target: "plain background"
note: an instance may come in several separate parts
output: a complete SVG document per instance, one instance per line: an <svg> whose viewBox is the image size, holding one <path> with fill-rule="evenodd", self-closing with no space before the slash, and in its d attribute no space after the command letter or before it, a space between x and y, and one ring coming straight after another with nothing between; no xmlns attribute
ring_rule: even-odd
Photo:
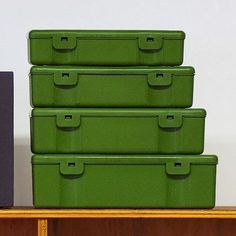
<svg viewBox="0 0 236 236"><path fill-rule="evenodd" d="M107 0L76 0L57 1L43 0L37 1L29 0L14 1L10 0L6 1L1 0L0 29L0 70L13 70L15 74L15 206L32 205L31 182L31 164L29 118L30 110L28 73L30 68L27 58L27 34L32 29L156 29L179 29L186 32L184 65L194 66L196 70L194 97L194 107L204 107L207 111L205 145L205 152L219 155L219 161L217 177L217 205L236 205L236 149L236 124L235 120L236 114L235 104L236 98L236 58L236 16L235 12L236 4L235 0L207 0L203 1L187 0L164 0L160 1L156 0L137 1L131 0L121 0L117 1Z"/></svg>

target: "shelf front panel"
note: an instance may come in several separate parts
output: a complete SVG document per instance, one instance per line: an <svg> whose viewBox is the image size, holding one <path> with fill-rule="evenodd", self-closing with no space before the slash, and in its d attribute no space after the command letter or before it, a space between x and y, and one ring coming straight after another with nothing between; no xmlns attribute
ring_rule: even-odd
<svg viewBox="0 0 236 236"><path fill-rule="evenodd" d="M171 210L149 209L33 209L29 208L21 209L13 208L15 209L0 209L0 218L38 218L42 219L53 218L197 218L202 219L200 218L228 219L232 219L236 218L236 208L218 208L207 210Z"/></svg>

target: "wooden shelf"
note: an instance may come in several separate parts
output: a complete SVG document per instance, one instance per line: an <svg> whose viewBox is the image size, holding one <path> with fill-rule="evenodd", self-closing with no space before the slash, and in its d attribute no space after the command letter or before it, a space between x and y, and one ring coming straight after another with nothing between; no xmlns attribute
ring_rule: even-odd
<svg viewBox="0 0 236 236"><path fill-rule="evenodd" d="M206 210L198 209L200 210L170 210L162 209L164 210L156 209L42 209L24 208L2 209L0 211L0 218L3 226L4 219L8 220L12 219L16 222L20 219L26 224L25 219L35 225L34 228L38 229L38 236L56 235L60 232L64 230L68 231L70 222L68 222L71 218L74 229L79 226L76 220L79 220L79 224L88 224L90 222L95 222L102 219L104 223L109 221L109 228L112 223L110 221L116 222L122 219L122 226L126 221L127 226L132 225L136 222L139 228L142 223L142 228L149 227L149 226L153 227L158 225L159 229L163 225L177 223L174 227L178 227L184 223L182 219L186 219L186 223L192 227L199 226L196 222L198 219L207 224L204 228L208 229L213 223L215 224L211 228L215 228L218 224L223 222L225 231L229 228L236 227L236 208L232 207L224 208L219 206L218 208ZM51 229L55 230L55 227L59 227L57 233L53 233L48 229L50 224L54 225ZM17 231L15 223L11 223L13 228ZM153 220L159 220L154 225ZM112 227L118 227L113 224ZM224 220L228 220L226 224ZM216 231L214 235L218 235ZM208 220L213 219L213 222ZM35 234L31 234L36 236L36 231ZM151 220L150 224L149 218ZM101 222L99 224L101 227ZM119 224L118 228L120 228Z"/></svg>
<svg viewBox="0 0 236 236"><path fill-rule="evenodd" d="M31 209L27 208L23 209L16 209L4 209L0 210L0 218L46 218L46 219L53 218L192 218L201 218L236 219L236 208L218 208L203 210L171 210L149 209Z"/></svg>

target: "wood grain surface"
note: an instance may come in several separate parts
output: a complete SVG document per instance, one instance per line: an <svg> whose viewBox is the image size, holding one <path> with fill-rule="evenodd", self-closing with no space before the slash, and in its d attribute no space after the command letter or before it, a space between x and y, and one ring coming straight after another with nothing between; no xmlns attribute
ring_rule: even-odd
<svg viewBox="0 0 236 236"><path fill-rule="evenodd" d="M232 220L220 219L50 219L49 222L49 236L119 236L236 236L236 221L231 219Z"/></svg>
<svg viewBox="0 0 236 236"><path fill-rule="evenodd" d="M43 219L52 218L192 218L207 218L236 219L236 208L226 208L204 209L172 209L174 210L168 209L43 209L23 208L21 209L15 208L11 209L0 209L0 218L39 218Z"/></svg>
<svg viewBox="0 0 236 236"><path fill-rule="evenodd" d="M211 210L145 210L113 209L87 210L83 209L79 210L72 210L66 209L62 210L34 209L0 209L0 236L33 236L37 235L42 236L105 236L236 236L236 208L218 208Z"/></svg>
<svg viewBox="0 0 236 236"><path fill-rule="evenodd" d="M0 236L37 236L37 220L35 219L0 219Z"/></svg>
<svg viewBox="0 0 236 236"><path fill-rule="evenodd" d="M48 236L48 220L46 219L38 219L38 236Z"/></svg>

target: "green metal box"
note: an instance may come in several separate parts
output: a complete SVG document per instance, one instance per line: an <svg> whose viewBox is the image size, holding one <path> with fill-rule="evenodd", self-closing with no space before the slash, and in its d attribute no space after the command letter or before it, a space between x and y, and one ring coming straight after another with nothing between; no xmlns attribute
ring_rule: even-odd
<svg viewBox="0 0 236 236"><path fill-rule="evenodd" d="M116 31L112 30L34 30L29 33L29 37L30 63L37 65L172 65L181 65L183 61L183 51L185 34L181 31L130 31L120 30Z"/></svg>
<svg viewBox="0 0 236 236"><path fill-rule="evenodd" d="M193 85L194 69L191 67L104 67L74 67L62 66L60 67L36 66L31 69L30 77L31 85L31 102L33 106L38 107L191 107L193 98Z"/></svg>
<svg viewBox="0 0 236 236"><path fill-rule="evenodd" d="M212 155L206 156L193 155L185 156L174 156L138 155L132 156L126 155L122 156L102 155L49 155L36 155L32 157L33 181L33 196L34 206L38 208L213 208L215 205L215 194L216 172L217 157Z"/></svg>
<svg viewBox="0 0 236 236"><path fill-rule="evenodd" d="M158 153L165 154L199 154L203 152L204 142L204 125L206 112L202 109L168 109L142 108L138 109L118 108L74 108L69 109L35 108L32 112L31 123L32 153L102 153L125 154L135 153L140 154Z"/></svg>

